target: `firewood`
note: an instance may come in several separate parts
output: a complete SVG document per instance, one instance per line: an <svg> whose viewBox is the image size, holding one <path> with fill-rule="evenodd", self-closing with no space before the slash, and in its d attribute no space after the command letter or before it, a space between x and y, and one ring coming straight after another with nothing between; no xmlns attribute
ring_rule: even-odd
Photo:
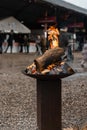
<svg viewBox="0 0 87 130"><path fill-rule="evenodd" d="M55 48L50 49L46 51L43 55L35 59L34 62L36 64L36 68L38 72L40 72L47 68L47 66L52 64L53 63L57 63L55 62L61 61L61 56L64 55L64 49L59 47L55 47Z"/></svg>

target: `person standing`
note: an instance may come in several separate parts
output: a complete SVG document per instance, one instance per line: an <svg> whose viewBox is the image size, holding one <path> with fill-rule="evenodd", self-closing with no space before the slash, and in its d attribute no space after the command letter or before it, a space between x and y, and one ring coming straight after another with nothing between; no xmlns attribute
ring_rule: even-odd
<svg viewBox="0 0 87 130"><path fill-rule="evenodd" d="M67 61L73 61L74 59L74 58L71 47L71 43L69 43L67 47Z"/></svg>
<svg viewBox="0 0 87 130"><path fill-rule="evenodd" d="M23 38L24 44L24 48L26 53L29 53L29 47L28 40L28 36L26 35L24 35L24 40Z"/></svg>
<svg viewBox="0 0 87 130"><path fill-rule="evenodd" d="M15 31L11 30L9 36L7 43L8 41L8 45L5 51L6 54L8 49L10 46L11 48L11 54L12 52L13 44L14 36L14 32Z"/></svg>
<svg viewBox="0 0 87 130"><path fill-rule="evenodd" d="M2 43L4 42L4 38L2 33L1 32L0 30L0 53L1 55L3 51L2 48Z"/></svg>
<svg viewBox="0 0 87 130"><path fill-rule="evenodd" d="M36 45L38 54L39 56L39 54L42 55L41 44L41 40L40 35L37 35L36 41Z"/></svg>

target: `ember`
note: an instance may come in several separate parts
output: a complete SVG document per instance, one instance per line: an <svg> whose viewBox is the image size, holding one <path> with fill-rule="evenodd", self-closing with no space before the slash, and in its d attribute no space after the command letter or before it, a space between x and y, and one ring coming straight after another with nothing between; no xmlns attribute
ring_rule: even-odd
<svg viewBox="0 0 87 130"><path fill-rule="evenodd" d="M36 67L35 63L34 63L26 68L26 73L29 74L47 74L51 75L56 74L56 75L65 74L73 74L74 73L73 69L66 63L64 62L60 62L55 64L50 65L45 69L43 71L39 72L36 70Z"/></svg>
<svg viewBox="0 0 87 130"><path fill-rule="evenodd" d="M28 74L32 74L47 75L58 75L69 74L73 74L74 72L72 68L65 62L61 60L61 56L64 54L64 50L63 49L59 47L55 47L55 48L47 50L43 55L34 60L33 64L29 65L26 69L26 73Z"/></svg>

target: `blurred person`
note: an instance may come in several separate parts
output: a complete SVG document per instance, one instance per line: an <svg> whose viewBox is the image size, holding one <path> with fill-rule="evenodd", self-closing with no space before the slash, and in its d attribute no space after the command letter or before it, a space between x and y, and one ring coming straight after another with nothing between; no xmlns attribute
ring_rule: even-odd
<svg viewBox="0 0 87 130"><path fill-rule="evenodd" d="M18 40L20 49L19 52L22 53L23 51L24 37L23 39L24 35L22 34L18 34Z"/></svg>
<svg viewBox="0 0 87 130"><path fill-rule="evenodd" d="M41 37L41 48L42 54L45 53L46 49L46 39L43 34Z"/></svg>
<svg viewBox="0 0 87 130"><path fill-rule="evenodd" d="M68 41L68 37L67 37L65 32L61 32L59 38L59 47L63 48L65 52L65 55L63 55L62 59L67 59L68 51L68 47L67 47L69 43Z"/></svg>
<svg viewBox="0 0 87 130"><path fill-rule="evenodd" d="M65 54L62 58L67 60L68 61L73 61L74 59L74 57L72 53L72 48L71 50L72 46L67 35L65 35L67 34L63 32L60 34L59 41L59 46L63 48L65 52Z"/></svg>
<svg viewBox="0 0 87 130"><path fill-rule="evenodd" d="M74 57L72 53L71 45L69 43L65 49L65 54L62 58L67 60L68 61L73 61L74 59Z"/></svg>
<svg viewBox="0 0 87 130"><path fill-rule="evenodd" d="M7 43L8 41L7 49L6 47L5 53L7 53L9 47L11 47L11 54L12 52L13 44L14 36L14 32L15 31L11 30L9 35L8 38Z"/></svg>
<svg viewBox="0 0 87 130"><path fill-rule="evenodd" d="M83 57L81 63L81 67L84 68L85 66L86 61L87 63L87 43L85 43L82 50L82 55Z"/></svg>
<svg viewBox="0 0 87 130"><path fill-rule="evenodd" d="M37 35L36 41L36 45L38 54L42 55L41 44L41 40L40 35Z"/></svg>
<svg viewBox="0 0 87 130"><path fill-rule="evenodd" d="M2 49L2 45L4 41L4 36L0 30L0 54L2 54L3 50Z"/></svg>
<svg viewBox="0 0 87 130"><path fill-rule="evenodd" d="M27 35L24 35L24 48L26 53L29 53L29 45L28 42L29 44L28 37Z"/></svg>
<svg viewBox="0 0 87 130"><path fill-rule="evenodd" d="M67 47L67 61L73 61L74 59L74 57L72 53L72 48L71 50L72 46L70 42Z"/></svg>
<svg viewBox="0 0 87 130"><path fill-rule="evenodd" d="M66 33L67 32L60 32L59 39L59 47L62 47L65 51L66 49L67 45L68 47L69 40L68 42L68 37Z"/></svg>
<svg viewBox="0 0 87 130"><path fill-rule="evenodd" d="M84 42L83 36L80 36L79 39L79 48L78 46L79 51L82 51L83 46Z"/></svg>

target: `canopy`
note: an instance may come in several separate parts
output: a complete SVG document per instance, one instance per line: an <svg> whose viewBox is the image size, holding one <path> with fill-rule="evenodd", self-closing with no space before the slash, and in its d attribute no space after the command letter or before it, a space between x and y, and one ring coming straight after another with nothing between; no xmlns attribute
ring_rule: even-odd
<svg viewBox="0 0 87 130"><path fill-rule="evenodd" d="M76 11L80 13L86 14L87 16L87 9L81 7L74 4L72 4L69 2L62 0L42 0L45 1L54 5L57 6L66 7L64 8L70 9ZM73 0L73 2L74 2L74 1Z"/></svg>
<svg viewBox="0 0 87 130"><path fill-rule="evenodd" d="M15 18L11 16L11 17L6 18L0 21L0 30L4 32L10 32L12 30L16 33L31 33L31 30L24 25L16 19Z"/></svg>

